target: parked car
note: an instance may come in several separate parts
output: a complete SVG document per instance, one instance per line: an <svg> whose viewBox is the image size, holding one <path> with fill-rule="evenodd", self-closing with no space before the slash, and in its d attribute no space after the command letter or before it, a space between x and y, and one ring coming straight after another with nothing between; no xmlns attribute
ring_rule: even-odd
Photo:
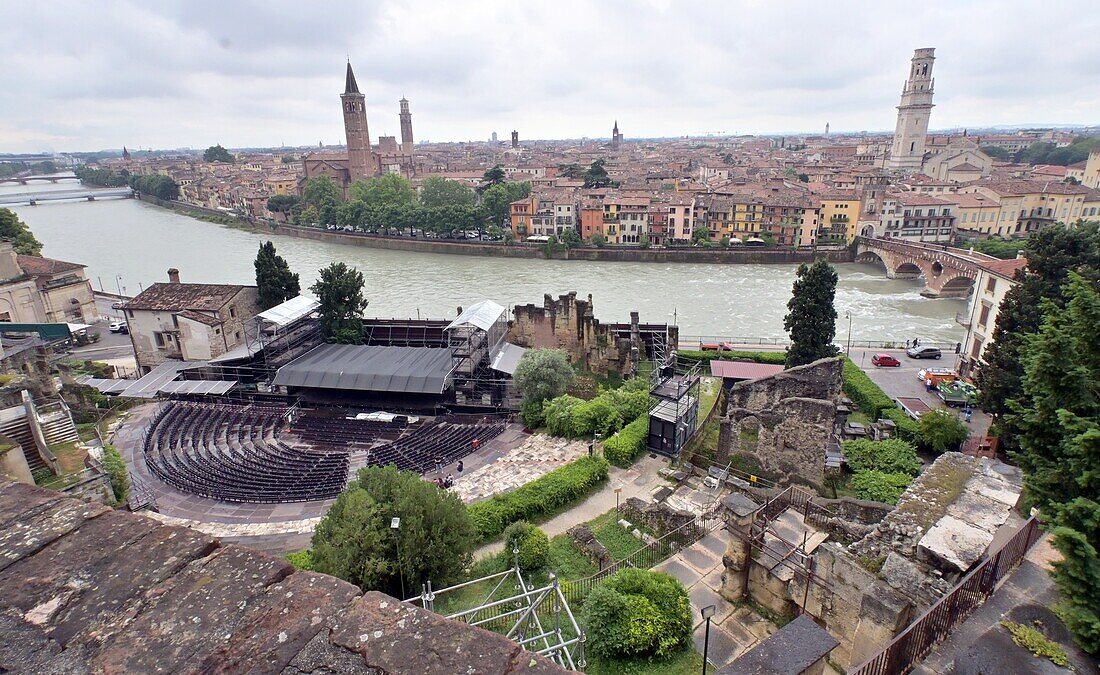
<svg viewBox="0 0 1100 675"><path fill-rule="evenodd" d="M128 334L128 326L126 322L113 322L109 324L109 331L112 333L124 334Z"/></svg>
<svg viewBox="0 0 1100 675"><path fill-rule="evenodd" d="M113 303L112 302L111 308L117 310L121 309L125 306L123 301L118 301Z"/></svg>
<svg viewBox="0 0 1100 675"><path fill-rule="evenodd" d="M938 386L942 382L952 382L958 379L958 375L953 369L947 368L923 368L917 371L917 378L920 382L926 383L930 378L934 386Z"/></svg>
<svg viewBox="0 0 1100 675"><path fill-rule="evenodd" d="M939 359L942 357L942 353L939 348L932 346L918 346L907 349L906 352L907 356L914 359Z"/></svg>
<svg viewBox="0 0 1100 675"><path fill-rule="evenodd" d="M890 355L882 353L873 354L871 361L874 366L881 367L900 367L901 363L898 359Z"/></svg>

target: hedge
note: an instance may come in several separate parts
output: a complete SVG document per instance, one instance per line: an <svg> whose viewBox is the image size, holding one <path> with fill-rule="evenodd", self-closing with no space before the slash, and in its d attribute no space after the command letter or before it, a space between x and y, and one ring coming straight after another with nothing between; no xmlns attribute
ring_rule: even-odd
<svg viewBox="0 0 1100 675"><path fill-rule="evenodd" d="M919 423L911 418L900 408L894 407L880 412L880 417L893 421L895 423L896 433L898 437L910 443L918 443Z"/></svg>
<svg viewBox="0 0 1100 675"><path fill-rule="evenodd" d="M785 365L786 354L782 351L774 352L728 351L724 350L720 352L715 350L699 351L677 351L678 358L681 362L692 363L701 362L705 372L709 372L709 361L714 360L743 360L761 363Z"/></svg>
<svg viewBox="0 0 1100 675"><path fill-rule="evenodd" d="M895 408L895 401L875 384L860 367L846 357L843 366L843 391L859 408L873 420L878 419L882 411Z"/></svg>
<svg viewBox="0 0 1100 675"><path fill-rule="evenodd" d="M649 426L649 415L642 415L626 426L604 443L603 448L605 458L612 464L621 468L627 468L639 457L644 454Z"/></svg>
<svg viewBox="0 0 1100 675"><path fill-rule="evenodd" d="M594 456L581 458L552 471L541 477L511 492L500 494L469 506L468 512L481 541L488 541L501 534L508 525L519 520L532 520L579 500L608 477L608 462L602 457Z"/></svg>

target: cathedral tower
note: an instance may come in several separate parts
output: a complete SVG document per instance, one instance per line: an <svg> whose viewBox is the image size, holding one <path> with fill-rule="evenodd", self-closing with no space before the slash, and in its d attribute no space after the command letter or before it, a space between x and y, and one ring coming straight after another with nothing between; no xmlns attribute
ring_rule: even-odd
<svg viewBox="0 0 1100 675"><path fill-rule="evenodd" d="M411 155L413 151L414 140L413 138L412 123L408 100L403 97L400 101L400 112L399 116L400 122L401 146L401 150L403 154Z"/></svg>
<svg viewBox="0 0 1100 675"><path fill-rule="evenodd" d="M345 92L341 96L347 145L349 178L352 182L375 175L375 162L372 154L365 105L365 96L359 91L350 62L347 63Z"/></svg>
<svg viewBox="0 0 1100 675"><path fill-rule="evenodd" d="M911 70L903 88L892 147L886 166L892 169L919 170L922 166L933 96L934 82L932 72L935 48L922 48L915 50L911 63Z"/></svg>

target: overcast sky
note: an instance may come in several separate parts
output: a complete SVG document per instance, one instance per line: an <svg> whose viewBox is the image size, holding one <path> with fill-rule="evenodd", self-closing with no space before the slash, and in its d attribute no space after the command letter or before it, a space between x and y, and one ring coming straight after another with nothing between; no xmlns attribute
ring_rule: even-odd
<svg viewBox="0 0 1100 675"><path fill-rule="evenodd" d="M833 131L892 130L899 94L914 47L936 46L936 103L931 128L1035 123L1100 124L1100 14L1096 0L941 2L840 2L628 0L436 0L420 2L185 1L93 2L4 0L0 6L0 42L5 46L0 78L0 151L14 152L143 148L273 146L344 142L338 95L343 90L345 61L349 55L367 102L371 136L398 135L398 98L410 99L416 140L484 140L495 130L503 140L515 128L523 139L609 136L615 118L626 137L822 130L828 121Z"/></svg>

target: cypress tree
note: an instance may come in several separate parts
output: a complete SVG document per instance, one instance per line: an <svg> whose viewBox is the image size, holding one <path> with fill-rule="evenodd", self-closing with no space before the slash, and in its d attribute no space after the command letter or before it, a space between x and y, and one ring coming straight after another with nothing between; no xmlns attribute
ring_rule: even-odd
<svg viewBox="0 0 1100 675"><path fill-rule="evenodd" d="M258 254L255 261L256 280L261 310L266 310L300 294L299 274L292 273L286 260L277 254L274 245L270 240L260 245Z"/></svg>
<svg viewBox="0 0 1100 675"><path fill-rule="evenodd" d="M787 306L789 311L784 320L784 326L791 338L791 346L787 349L786 366L790 367L807 364L820 359L837 355L839 350L833 343L837 313L834 306L835 293L838 276L834 268L823 258L810 265L802 264L797 271L797 278L793 286L793 295Z"/></svg>

